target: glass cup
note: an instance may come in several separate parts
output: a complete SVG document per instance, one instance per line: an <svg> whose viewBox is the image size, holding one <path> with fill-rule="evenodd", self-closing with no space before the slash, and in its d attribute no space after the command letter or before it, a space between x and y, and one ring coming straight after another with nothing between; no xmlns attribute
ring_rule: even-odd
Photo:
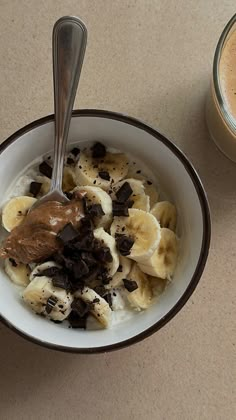
<svg viewBox="0 0 236 420"><path fill-rule="evenodd" d="M236 13L227 24L222 33L218 42L215 52L213 64L213 75L209 92L207 96L206 107L206 118L208 129L212 138L219 149L230 159L236 163L236 119L232 114L227 103L224 95L220 78L220 62L226 43L234 31L236 31ZM235 109L236 107L236 95L235 97ZM235 75L236 73L236 67L235 69ZM236 85L235 90L236 92Z"/></svg>

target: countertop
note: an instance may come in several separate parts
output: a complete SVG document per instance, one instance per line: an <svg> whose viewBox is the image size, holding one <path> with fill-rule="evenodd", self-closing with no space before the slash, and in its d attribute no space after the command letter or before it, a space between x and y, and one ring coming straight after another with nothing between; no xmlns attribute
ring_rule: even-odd
<svg viewBox="0 0 236 420"><path fill-rule="evenodd" d="M180 313L160 331L139 344L116 352L91 356L66 354L48 350L31 344L0 324L0 420L82 419L125 420L232 420L236 417L236 331L235 327L236 217L236 195L235 191L236 167L219 152L209 138L204 121L204 105L210 79L214 49L223 27L235 12L235 2L231 0L198 0L118 0L66 0L0 0L0 142L28 122L53 112L51 57L51 33L53 24L58 17L71 14L80 16L88 26L89 38L85 61L75 107L108 109L128 114L141 119L165 133L185 152L197 169L208 194L212 218L212 242L207 266L196 290Z"/></svg>

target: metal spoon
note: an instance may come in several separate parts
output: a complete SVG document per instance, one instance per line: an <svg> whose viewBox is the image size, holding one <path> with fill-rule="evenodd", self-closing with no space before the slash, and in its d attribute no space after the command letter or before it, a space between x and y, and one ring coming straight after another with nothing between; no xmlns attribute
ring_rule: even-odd
<svg viewBox="0 0 236 420"><path fill-rule="evenodd" d="M81 20L76 17L65 16L59 19L54 25L52 37L53 65L54 95L55 123L54 156L54 163L50 190L51 191L35 203L31 210L36 207L47 201L67 202L68 200L62 191L62 183L64 160L68 135L72 112L84 57L87 40L87 30L85 25Z"/></svg>

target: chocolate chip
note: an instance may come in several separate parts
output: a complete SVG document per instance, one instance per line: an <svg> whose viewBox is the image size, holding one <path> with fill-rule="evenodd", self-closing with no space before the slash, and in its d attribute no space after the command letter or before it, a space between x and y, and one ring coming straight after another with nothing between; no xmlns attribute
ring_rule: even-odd
<svg viewBox="0 0 236 420"><path fill-rule="evenodd" d="M46 177L51 178L52 176L52 167L45 161L43 161L39 166L39 170L41 174L45 175Z"/></svg>
<svg viewBox="0 0 236 420"><path fill-rule="evenodd" d="M112 298L111 293L107 293L104 297L104 298L107 302L112 309Z"/></svg>
<svg viewBox="0 0 236 420"><path fill-rule="evenodd" d="M71 223L69 223L64 226L64 227L57 235L58 238L65 244L77 238L79 234L78 233L78 232Z"/></svg>
<svg viewBox="0 0 236 420"><path fill-rule="evenodd" d="M76 147L75 147L71 150L70 154L71 153L76 157L79 155L80 151L80 149Z"/></svg>
<svg viewBox="0 0 236 420"><path fill-rule="evenodd" d="M79 279L89 273L89 269L86 263L82 259L75 262L74 261L73 268L73 272L76 279Z"/></svg>
<svg viewBox="0 0 236 420"><path fill-rule="evenodd" d="M29 192L35 197L37 196L40 191L42 184L43 183L37 182L33 182L35 181L31 182L30 186L30 190Z"/></svg>
<svg viewBox="0 0 236 420"><path fill-rule="evenodd" d="M67 164L69 165L73 165L74 164L74 160L70 157L68 157L67 160Z"/></svg>
<svg viewBox="0 0 236 420"><path fill-rule="evenodd" d="M136 173L139 174L141 173L141 170L137 170Z"/></svg>
<svg viewBox="0 0 236 420"><path fill-rule="evenodd" d="M101 178L108 181L110 180L110 176L108 172L109 171L99 171L98 173L100 178Z"/></svg>
<svg viewBox="0 0 236 420"><path fill-rule="evenodd" d="M117 272L122 272L123 270L123 269L122 265L118 265L120 266L118 267Z"/></svg>
<svg viewBox="0 0 236 420"><path fill-rule="evenodd" d="M105 146L102 143L98 142L94 144L91 149L92 151L92 157L95 158L102 158L106 156L106 150Z"/></svg>
<svg viewBox="0 0 236 420"><path fill-rule="evenodd" d="M147 179L147 184L150 185L152 185L152 182L148 180Z"/></svg>
<svg viewBox="0 0 236 420"><path fill-rule="evenodd" d="M94 291L102 297L107 293L107 291L103 285L99 286L94 287Z"/></svg>
<svg viewBox="0 0 236 420"><path fill-rule="evenodd" d="M124 279L123 278L124 287L130 292L132 292L138 288L137 282L132 280Z"/></svg>
<svg viewBox="0 0 236 420"><path fill-rule="evenodd" d="M129 215L128 209L133 206L134 201L130 200L123 203L116 201L112 201L112 206L113 216L123 216L128 217Z"/></svg>
<svg viewBox="0 0 236 420"><path fill-rule="evenodd" d="M130 254L130 251L134 243L134 241L132 238L122 234L116 234L115 241L116 239L116 246L118 250L122 256L126 256Z"/></svg>
<svg viewBox="0 0 236 420"><path fill-rule="evenodd" d="M13 258L9 258L9 260L13 267L17 267L17 263L16 262Z"/></svg>
<svg viewBox="0 0 236 420"><path fill-rule="evenodd" d="M101 247L99 250L95 251L96 258L102 263L111 263L113 260L113 256L112 258L111 252L109 248L110 247Z"/></svg>
<svg viewBox="0 0 236 420"><path fill-rule="evenodd" d="M127 201L131 195L132 195L133 191L129 183L127 182L125 182L119 189L116 193L117 201L123 203Z"/></svg>
<svg viewBox="0 0 236 420"><path fill-rule="evenodd" d="M72 311L69 315L67 319L68 319L69 323L72 328L77 328L86 329L87 318L86 314L82 319L75 311Z"/></svg>
<svg viewBox="0 0 236 420"><path fill-rule="evenodd" d="M86 212L88 214L93 218L96 217L100 217L104 215L105 215L105 214L102 208L101 204L95 204L88 206Z"/></svg>
<svg viewBox="0 0 236 420"><path fill-rule="evenodd" d="M58 300L55 296L50 296L47 301L45 309L48 315L49 314L50 314L53 309L55 306Z"/></svg>
<svg viewBox="0 0 236 420"><path fill-rule="evenodd" d="M71 305L71 309L75 312L81 317L82 317L87 313L89 312L89 306L80 298L75 298L72 303Z"/></svg>

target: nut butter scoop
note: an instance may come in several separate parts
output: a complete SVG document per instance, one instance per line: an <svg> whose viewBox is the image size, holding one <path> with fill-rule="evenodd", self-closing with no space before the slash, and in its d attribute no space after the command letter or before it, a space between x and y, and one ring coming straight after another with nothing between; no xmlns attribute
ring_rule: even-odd
<svg viewBox="0 0 236 420"><path fill-rule="evenodd" d="M49 257L61 248L61 244L57 237L57 234L66 224L71 223L74 227L78 226L81 219L84 215L82 202L79 200L74 200L65 204L53 201L49 201L34 209L29 213L21 224L12 230L8 237L4 241L0 250L0 258L13 258L16 262L21 263L28 264L32 262L39 262Z"/></svg>

